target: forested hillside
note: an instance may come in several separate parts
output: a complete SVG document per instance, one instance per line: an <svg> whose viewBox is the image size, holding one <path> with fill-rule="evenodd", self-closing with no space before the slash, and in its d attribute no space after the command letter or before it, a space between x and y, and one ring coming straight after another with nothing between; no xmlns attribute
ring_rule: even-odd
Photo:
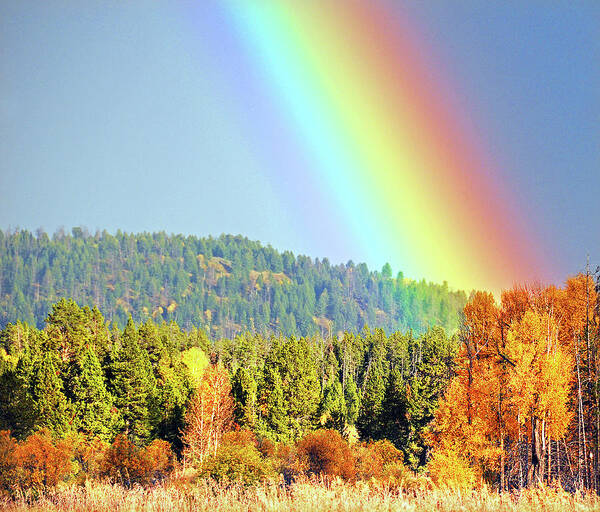
<svg viewBox="0 0 600 512"><path fill-rule="evenodd" d="M53 303L63 297L73 297L78 303L99 307L110 321L124 327L130 313L138 323L152 317L156 321L175 321L184 328L201 327L214 337L230 337L248 330L264 334L281 333L288 335L329 335L344 331L357 333L366 325L383 328L388 332L411 329L421 333L434 324L452 332L458 327L460 313L466 302L465 292L449 291L448 286L407 280L400 271L394 278L389 264L379 272L370 271L365 264L347 263L333 266L327 259L320 260L277 250L240 236L221 235L218 239L160 233L131 234L119 232L114 236L105 231L91 236L85 229L74 228L69 235L60 230L51 237L39 229L35 235L28 231L0 232L0 327L19 319L41 327Z"/></svg>

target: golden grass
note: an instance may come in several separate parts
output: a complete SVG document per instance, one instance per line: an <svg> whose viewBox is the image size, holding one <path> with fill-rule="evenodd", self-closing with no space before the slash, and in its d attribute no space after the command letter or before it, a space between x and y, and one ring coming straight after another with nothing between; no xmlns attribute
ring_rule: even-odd
<svg viewBox="0 0 600 512"><path fill-rule="evenodd" d="M237 485L221 486L205 482L194 485L174 483L145 489L141 487L126 489L118 485L91 483L84 486L71 486L56 490L35 501L29 502L23 498L13 501L0 502L0 509L14 512L21 511L35 512L66 511L122 512L137 511L160 512L175 511L194 512L198 511L225 512L250 511L337 511L352 512L356 511L417 512L441 511L488 512L525 512L544 511L551 512L600 510L600 499L594 495L571 494L556 489L534 490L500 494L486 490L466 493L436 490L411 493L371 486L361 483L352 485L338 481L329 483L317 482L300 482L287 487L271 484L266 484L247 488Z"/></svg>

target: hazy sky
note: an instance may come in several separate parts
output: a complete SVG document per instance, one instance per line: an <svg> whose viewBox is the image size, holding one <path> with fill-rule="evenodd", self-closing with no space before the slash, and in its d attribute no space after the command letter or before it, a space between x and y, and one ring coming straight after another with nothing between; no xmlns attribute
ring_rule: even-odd
<svg viewBox="0 0 600 512"><path fill-rule="evenodd" d="M90 2L44 2L6 1L0 2L0 227L43 228L52 233L57 227L87 226L90 230L165 231L199 235L242 234L280 248L341 262L366 260L371 267L379 267L390 258L368 256L349 236L344 221L306 171L307 161L291 140L278 136L286 129L250 72L243 69L235 36L223 21L219 3ZM549 241L559 268L557 280L584 267L588 251L593 263L600 263L600 1L582 2L409 2L402 5L437 61L442 62L454 88L451 95L476 128L488 152L499 165L507 187L517 198L525 218ZM391 261L394 270L400 270L403 262Z"/></svg>

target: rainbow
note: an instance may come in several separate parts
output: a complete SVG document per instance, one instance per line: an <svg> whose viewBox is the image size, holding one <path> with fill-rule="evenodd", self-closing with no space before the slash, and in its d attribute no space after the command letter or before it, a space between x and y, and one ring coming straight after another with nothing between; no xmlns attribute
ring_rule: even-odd
<svg viewBox="0 0 600 512"><path fill-rule="evenodd" d="M373 261L387 260L409 276L448 283L455 288L499 290L518 282L543 277L546 265L541 246L503 188L496 169L445 91L452 90L446 79L435 75L436 65L429 58L407 18L381 0L365 2L358 0L226 0L224 9L232 29L258 73L269 97L286 121L305 154L310 172L350 227L355 241L363 246Z"/></svg>

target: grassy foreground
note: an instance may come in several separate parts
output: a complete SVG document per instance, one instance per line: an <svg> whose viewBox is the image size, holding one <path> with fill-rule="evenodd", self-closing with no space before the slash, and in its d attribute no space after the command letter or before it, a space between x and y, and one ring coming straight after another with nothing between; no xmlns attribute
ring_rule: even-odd
<svg viewBox="0 0 600 512"><path fill-rule="evenodd" d="M288 487L267 484L250 487L236 486L221 486L209 483L201 483L192 487L172 485L159 486L145 489L141 487L126 489L118 485L96 483L59 489L36 500L0 501L0 508L9 511L86 511L105 512L146 511L150 512L189 511L233 512L238 511L392 511L422 512L434 510L441 511L489 512L580 511L600 510L600 499L594 495L569 494L559 489L541 489L501 494L488 491L461 493L453 491L434 490L411 493L369 486L363 483L353 485L337 481L327 482L298 482Z"/></svg>

